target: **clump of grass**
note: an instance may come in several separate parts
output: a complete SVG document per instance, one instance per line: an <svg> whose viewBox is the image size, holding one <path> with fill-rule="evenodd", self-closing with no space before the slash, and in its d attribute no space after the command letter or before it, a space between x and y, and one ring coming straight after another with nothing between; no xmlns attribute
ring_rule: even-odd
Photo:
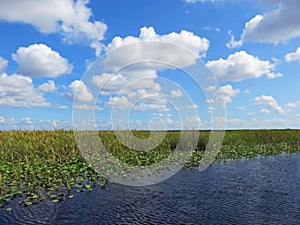
<svg viewBox="0 0 300 225"><path fill-rule="evenodd" d="M232 130L226 131L224 139L221 148L218 153L216 157L214 162L217 162L229 160L233 160L243 158L247 159L259 156L266 156L277 155L283 153L294 153L300 151L300 130L292 130L286 129L288 130ZM190 160L185 166L192 167L197 166L201 160L203 156L203 152L195 152ZM209 133L205 132L201 136L206 135Z"/></svg>
<svg viewBox="0 0 300 225"><path fill-rule="evenodd" d="M0 132L0 207L5 205L17 197L21 199L20 204L27 206L34 204L46 199L50 199L55 202L60 201L71 196L70 191L74 188L81 190L91 190L93 185L97 185L104 186L107 181L97 173L91 169L78 150L76 144L72 131L57 130L59 131L10 131Z"/></svg>

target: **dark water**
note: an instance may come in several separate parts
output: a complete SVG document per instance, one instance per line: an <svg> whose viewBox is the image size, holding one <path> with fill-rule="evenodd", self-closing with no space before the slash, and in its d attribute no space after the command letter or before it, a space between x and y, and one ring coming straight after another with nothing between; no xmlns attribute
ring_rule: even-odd
<svg viewBox="0 0 300 225"><path fill-rule="evenodd" d="M164 182L155 185L143 187L131 187L114 184L108 184L109 190L97 189L89 193L76 194L74 198L60 203L45 202L31 207L24 207L16 205L12 211L0 211L0 224L300 224L300 153L291 155L282 155L273 157L234 161L215 165L202 172L195 170L182 170L170 179Z"/></svg>

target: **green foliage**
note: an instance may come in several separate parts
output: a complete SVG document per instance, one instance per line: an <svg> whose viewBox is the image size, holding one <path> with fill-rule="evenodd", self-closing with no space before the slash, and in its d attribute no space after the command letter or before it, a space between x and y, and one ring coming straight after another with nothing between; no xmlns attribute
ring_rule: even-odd
<svg viewBox="0 0 300 225"><path fill-rule="evenodd" d="M250 158L260 156L268 156L280 154L284 152L289 153L300 152L300 130L230 130L226 131L222 146L216 157L215 162L230 160L233 160L241 158ZM190 166L197 166L199 163L203 155L198 153L193 155L192 160L187 164Z"/></svg>
<svg viewBox="0 0 300 225"><path fill-rule="evenodd" d="M68 193L78 184L87 184L103 186L105 179L91 169L78 150L76 144L72 131L57 130L59 131L4 131L0 132L0 207L3 206L13 199L17 197L21 198L20 204L27 206L34 204L46 199L52 199L53 202L60 201L68 197Z"/></svg>
<svg viewBox="0 0 300 225"><path fill-rule="evenodd" d="M59 130L55 131L0 131L0 207L7 205L6 210L12 210L8 203L13 199L17 198L21 199L20 204L27 206L32 205L49 198L52 202L59 202L69 198L73 198L75 193L87 191L91 191L95 185L99 185L104 188L107 180L92 169L82 156L81 152L78 150L74 136L72 131ZM300 130L242 130L240 131L226 131L224 140L221 149L218 153L215 162L226 160L232 160L240 158L249 158L259 156L266 156L278 154L284 152L291 153L300 151ZM99 137L109 153L120 160L129 165L145 166L155 164L169 157L179 145L183 148L190 148L189 139L179 143L181 131L168 131L164 139L158 146L151 150L145 151L132 150L122 144L115 135L113 131L99 131ZM198 166L202 158L210 136L210 131L201 131L196 149L194 149L189 161L184 165L188 167ZM136 138L145 140L151 136L150 131L132 131ZM183 156L180 152L171 159L179 163ZM136 145L137 150L144 147Z"/></svg>

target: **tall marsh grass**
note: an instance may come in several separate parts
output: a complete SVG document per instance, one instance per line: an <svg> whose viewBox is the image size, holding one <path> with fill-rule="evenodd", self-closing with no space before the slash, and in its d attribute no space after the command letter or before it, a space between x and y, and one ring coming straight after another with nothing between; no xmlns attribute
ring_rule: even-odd
<svg viewBox="0 0 300 225"><path fill-rule="evenodd" d="M64 130L59 130L55 131L0 131L0 207L8 204L13 199L19 196L20 204L26 206L35 204L45 199L51 199L54 203L73 196L72 191L80 192L92 190L95 184L105 188L107 180L99 174L93 170L85 160L77 147L73 132ZM237 131L226 131L222 146L214 162L243 158L251 158L257 156L267 156L279 154L283 152L291 153L300 151L300 130L241 130ZM116 137L113 131L99 131L99 137L106 148L112 155L127 164L141 166L155 164L169 157L179 143L180 135L180 131L168 131L163 141L155 148L149 151L140 151L130 149L122 144ZM207 143L209 139L210 131L200 131L198 143L191 158L185 165L187 167L193 167L198 165L202 157ZM132 131L137 138L146 139L149 137L149 131Z"/></svg>

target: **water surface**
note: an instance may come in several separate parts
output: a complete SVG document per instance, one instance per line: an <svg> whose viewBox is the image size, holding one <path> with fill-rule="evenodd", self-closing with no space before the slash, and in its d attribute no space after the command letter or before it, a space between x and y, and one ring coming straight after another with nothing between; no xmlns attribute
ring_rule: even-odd
<svg viewBox="0 0 300 225"><path fill-rule="evenodd" d="M161 183L144 187L130 187L112 183L108 185L109 190L103 190L97 187L93 192L75 194L75 197L64 202L56 203L45 201L40 204L29 207L14 205L13 210L9 212L4 210L0 211L0 224L300 224L300 153L295 154L247 160L240 160L216 164L201 172L195 169L191 170L183 169L171 178Z"/></svg>

